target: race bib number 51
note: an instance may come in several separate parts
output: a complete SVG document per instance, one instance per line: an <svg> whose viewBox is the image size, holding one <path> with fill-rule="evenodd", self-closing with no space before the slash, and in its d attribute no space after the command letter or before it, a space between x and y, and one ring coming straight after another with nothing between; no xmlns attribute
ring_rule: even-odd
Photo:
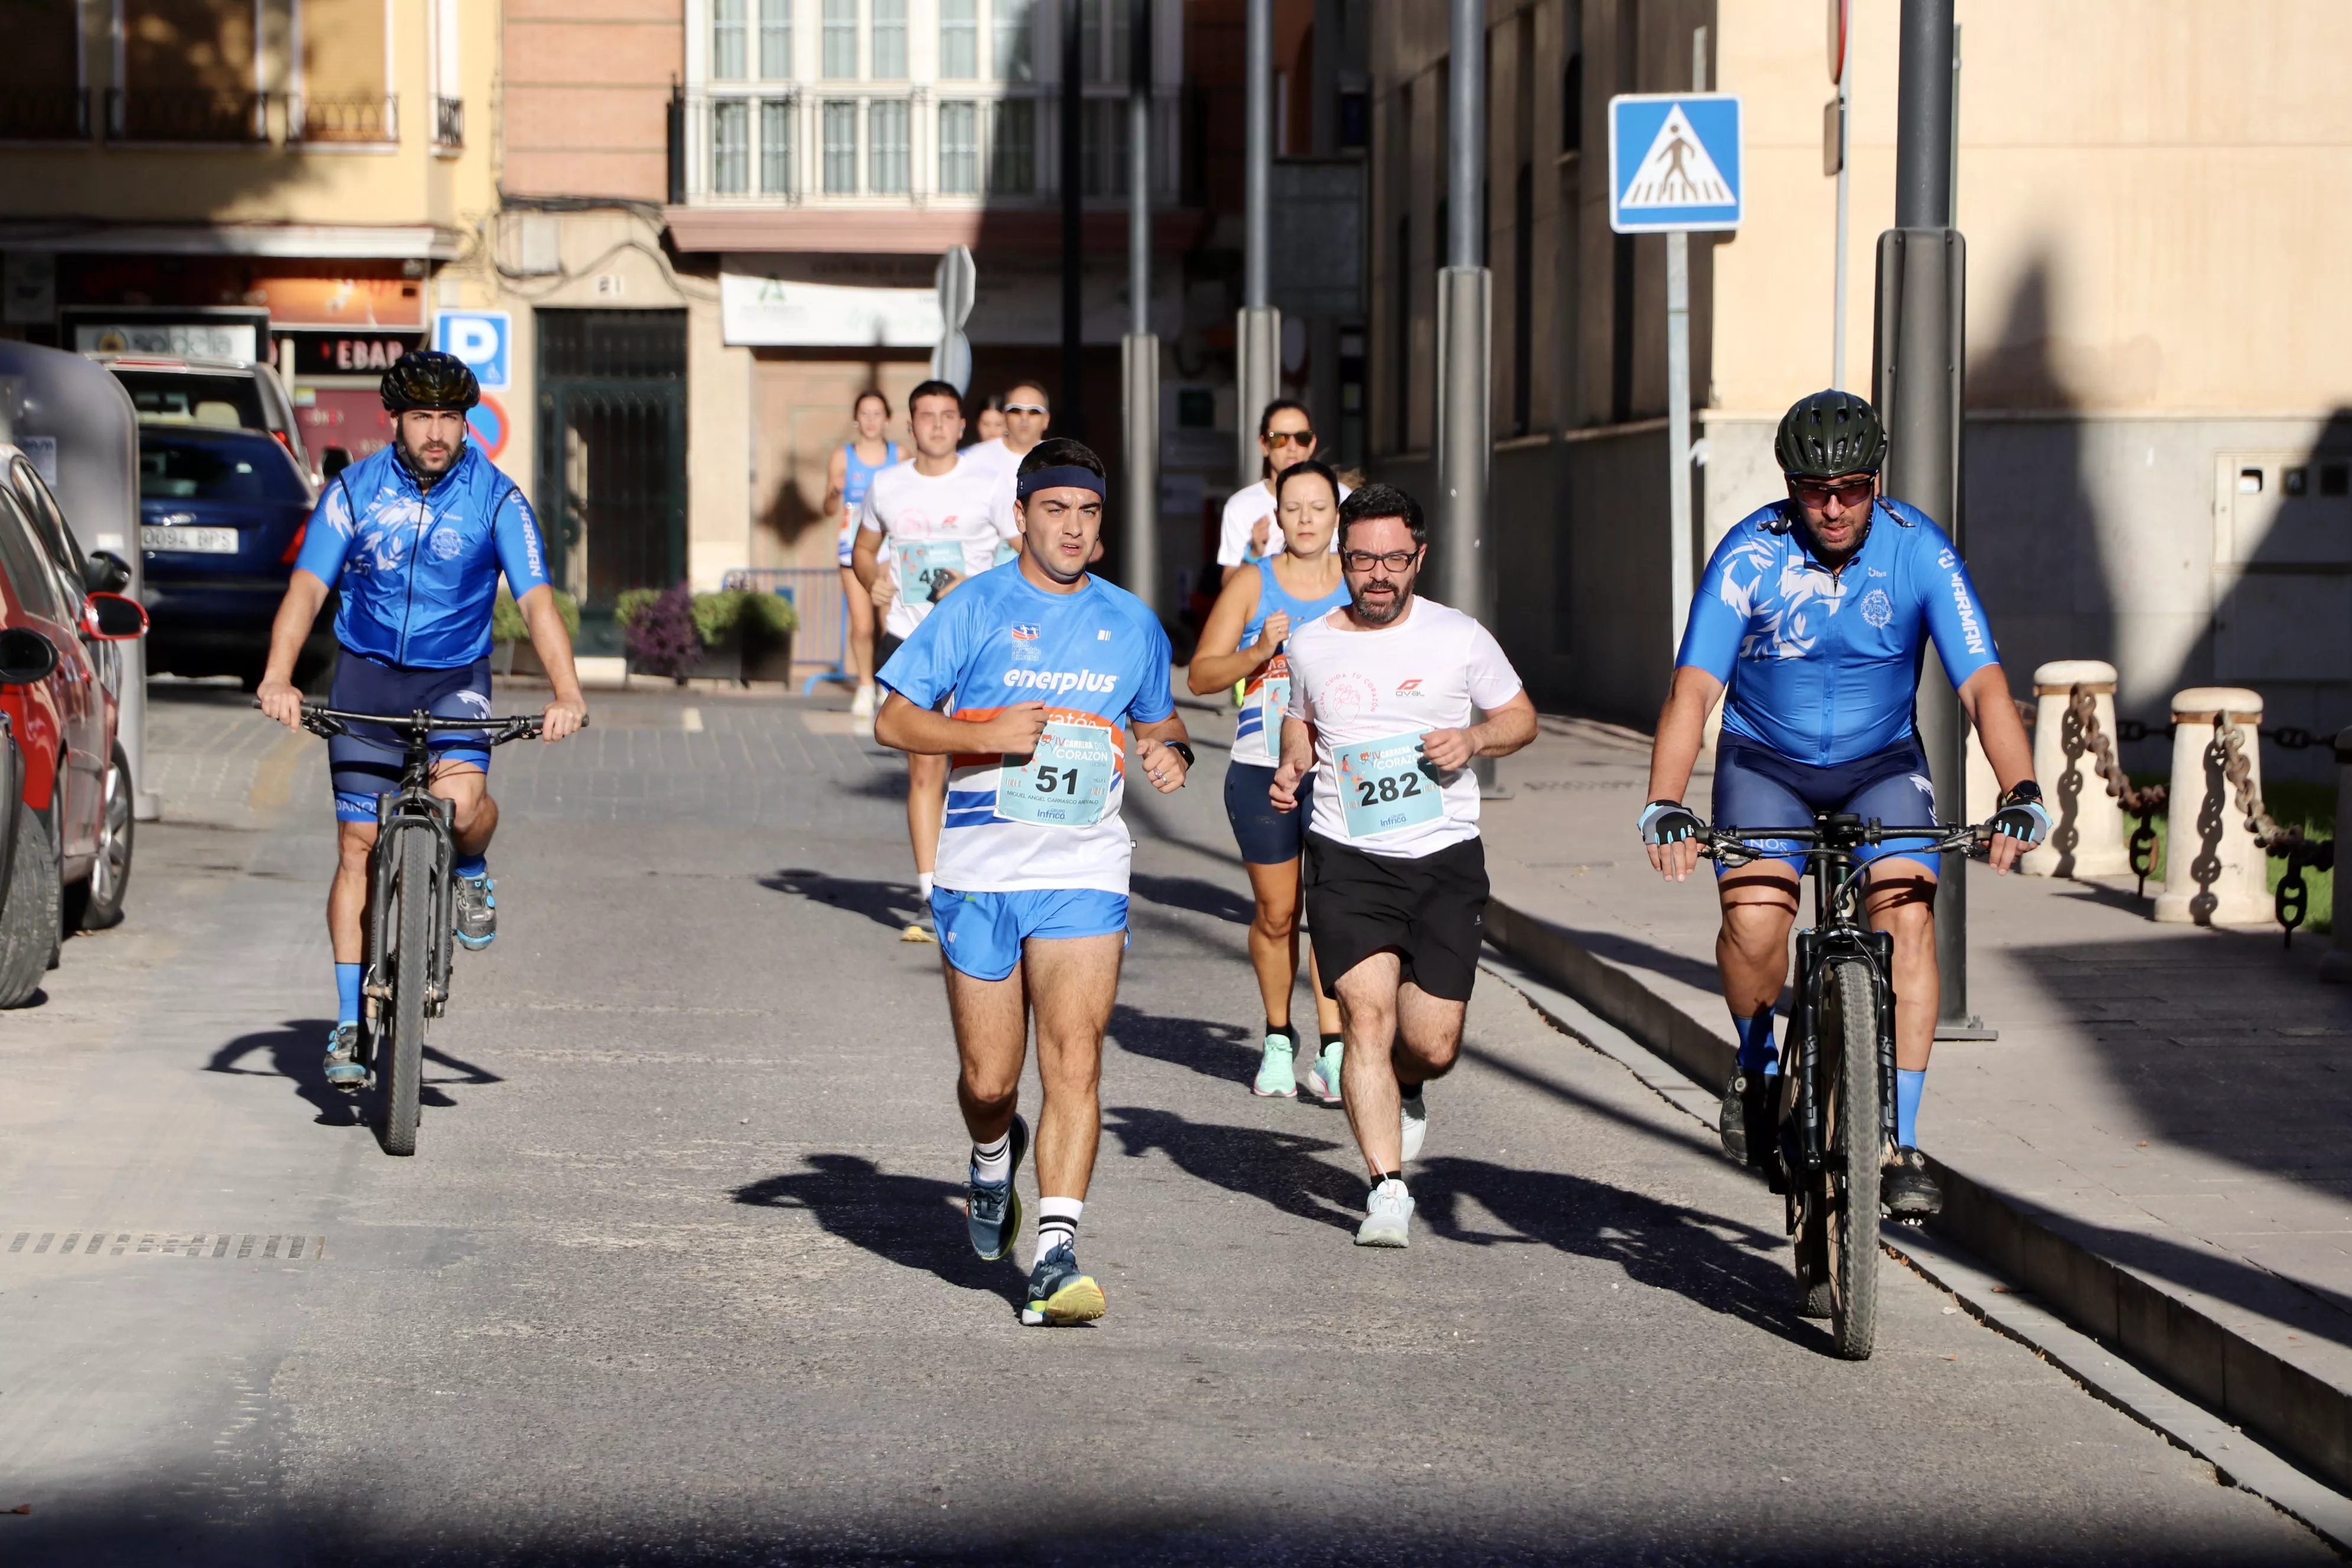
<svg viewBox="0 0 2352 1568"><path fill-rule="evenodd" d="M1440 816L1443 805L1441 789L1422 769L1421 734L1413 732L1334 750L1337 782L1349 837L1360 840L1433 822Z"/></svg>
<svg viewBox="0 0 2352 1568"><path fill-rule="evenodd" d="M1050 720L1039 736L1034 752L1024 763L1007 758L999 772L997 815L1003 818L1049 826L1084 827L1102 820L1116 764L1113 732L1106 727Z"/></svg>

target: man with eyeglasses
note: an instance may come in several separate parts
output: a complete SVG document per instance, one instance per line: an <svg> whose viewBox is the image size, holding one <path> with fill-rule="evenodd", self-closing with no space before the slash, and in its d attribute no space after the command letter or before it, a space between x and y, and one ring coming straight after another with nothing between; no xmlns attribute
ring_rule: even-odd
<svg viewBox="0 0 2352 1568"><path fill-rule="evenodd" d="M1638 821L1651 863L1671 880L1685 879L1696 866L1698 818L1682 804L1713 701L1727 689L1712 789L1715 825L1745 831L1810 827L1814 811L1850 813L1895 827L1936 822L1935 792L1915 728L1914 697L1931 640L2002 789L1990 855L2002 873L2049 831L2024 731L1972 582L1946 533L1918 510L1877 493L1888 438L1874 409L1851 394L1824 390L1797 402L1780 422L1774 445L1789 495L1736 523L1718 546L1696 591L1654 744L1649 796ZM1789 856L1717 871L1723 921L1716 948L1721 982L1740 1044L1718 1123L1732 1158L1760 1167L1772 1138L1779 1059L1771 1023L1784 979L1804 857L1791 845ZM1916 1121L1940 999L1932 918L1937 861L1918 838L1885 840L1856 853L1870 870L1865 909L1873 928L1892 933L1897 1058L1896 1132L1882 1177L1884 1203L1899 1218L1936 1214L1941 1195L1916 1145Z"/></svg>
<svg viewBox="0 0 2352 1568"><path fill-rule="evenodd" d="M1306 407L1298 402L1287 398L1271 401L1262 412L1259 429L1263 477L1229 496L1223 511L1217 562L1223 570L1222 582L1244 567L1282 552L1282 533L1276 517L1275 479L1279 473L1316 455L1318 441ZM1339 497L1343 503L1349 491L1342 483Z"/></svg>
<svg viewBox="0 0 2352 1568"><path fill-rule="evenodd" d="M1339 550L1349 603L1292 628L1286 645L1293 686L1269 800L1281 811L1296 810L1300 779L1316 771L1302 878L1310 939L1326 993L1339 1003L1342 1026L1341 1100L1372 1182L1357 1245L1404 1247L1414 1206L1402 1171L1419 1153L1428 1128L1423 1087L1454 1065L1480 951L1488 887L1478 829L1480 790L1471 760L1510 754L1537 734L1536 710L1495 637L1472 616L1414 594L1428 536L1420 504L1396 488L1374 483L1354 492L1339 508Z"/></svg>

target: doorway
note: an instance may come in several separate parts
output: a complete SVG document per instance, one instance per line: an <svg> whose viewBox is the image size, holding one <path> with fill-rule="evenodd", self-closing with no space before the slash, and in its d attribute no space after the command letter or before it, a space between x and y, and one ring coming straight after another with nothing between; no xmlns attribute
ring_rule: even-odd
<svg viewBox="0 0 2352 1568"><path fill-rule="evenodd" d="M617 595L634 588L667 588L685 574L687 507L686 453L686 311L541 309L536 312L539 402L537 469L553 577L593 616L608 616Z"/></svg>

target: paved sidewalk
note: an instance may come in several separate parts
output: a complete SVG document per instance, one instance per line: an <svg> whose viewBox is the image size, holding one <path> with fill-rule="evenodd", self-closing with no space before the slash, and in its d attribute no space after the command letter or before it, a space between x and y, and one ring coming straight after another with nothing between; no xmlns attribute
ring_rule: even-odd
<svg viewBox="0 0 2352 1568"><path fill-rule="evenodd" d="M1948 1172L1948 1230L2061 1312L2200 1400L2276 1443L2340 1489L2352 1489L2352 993L2315 980L2324 937L2283 952L2278 934L2154 925L2126 879L2085 884L1994 874L1971 867L1971 1004L2000 1038L1938 1044L1921 1116L1921 1144ZM1539 740L1501 767L1511 798L1488 803L1485 817L1498 944L1710 1088L1727 1071L1732 1035L1712 962L1716 907L1705 880L1666 885L1650 870L1632 826L1646 785L1647 740L1605 726L1547 719ZM1703 812L1710 785L1702 776L1690 795Z"/></svg>

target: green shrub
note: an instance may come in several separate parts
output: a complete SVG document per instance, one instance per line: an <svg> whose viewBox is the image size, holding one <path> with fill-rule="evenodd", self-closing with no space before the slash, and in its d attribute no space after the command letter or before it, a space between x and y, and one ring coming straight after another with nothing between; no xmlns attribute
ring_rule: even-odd
<svg viewBox="0 0 2352 1568"><path fill-rule="evenodd" d="M740 627L771 637L787 637L797 629L797 616L791 603L777 594L733 589L693 595L692 607L696 628L707 647L717 647Z"/></svg>
<svg viewBox="0 0 2352 1568"><path fill-rule="evenodd" d="M529 641L529 628L517 603L502 582L499 589L493 608L492 632L494 642L520 643ZM574 598L560 588L553 591L555 605L568 634L576 640L580 630L580 614Z"/></svg>
<svg viewBox="0 0 2352 1568"><path fill-rule="evenodd" d="M633 625L642 611L661 596L664 590L650 588L638 588L625 591L617 595L614 604L614 620L625 630Z"/></svg>

